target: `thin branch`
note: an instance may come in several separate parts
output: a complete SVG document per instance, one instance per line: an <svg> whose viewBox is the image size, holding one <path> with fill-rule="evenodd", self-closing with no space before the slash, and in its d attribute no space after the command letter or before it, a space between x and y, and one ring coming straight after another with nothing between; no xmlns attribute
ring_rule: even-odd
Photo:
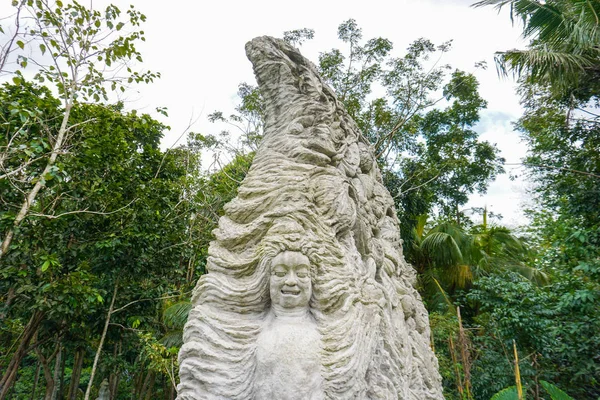
<svg viewBox="0 0 600 400"><path fill-rule="evenodd" d="M600 175L588 172L577 170L567 168L551 166L539 164L521 163L506 163L505 165L521 166L525 166L536 167L555 170L559 170L587 176L589 176L600 179Z"/></svg>
<svg viewBox="0 0 600 400"><path fill-rule="evenodd" d="M98 119L96 118L91 118L84 121L77 123L71 125L66 128L65 132L68 132L78 126L92 122L96 121Z"/></svg>
<svg viewBox="0 0 600 400"><path fill-rule="evenodd" d="M436 179L439 178L440 174L438 174L436 175L427 181L420 185L412 187L404 191L399 191L399 193L393 198L397 198L404 194L414 190L417 190L424 186L425 186Z"/></svg>
<svg viewBox="0 0 600 400"><path fill-rule="evenodd" d="M141 332L141 331L137 329L131 328L126 327L121 324L112 322L110 322L109 325L117 326L120 327L125 330L129 330L135 332Z"/></svg>
<svg viewBox="0 0 600 400"><path fill-rule="evenodd" d="M169 151L173 149L174 147L179 141L191 128L198 120L204 111L202 110L199 116L195 119L193 119L193 114L189 119L187 127L183 130L181 134L177 139L165 152L162 159L160 164L155 174L154 178L155 180L158 176Z"/></svg>
<svg viewBox="0 0 600 400"><path fill-rule="evenodd" d="M51 219L56 219L62 217L66 215L84 213L88 214L103 215L109 215L117 213L128 207L133 203L139 199L137 198L130 202L126 205L116 210L110 212L88 211L87 209L68 212L63 213L56 215L51 215L34 213L30 213L31 216L43 217Z"/></svg>
<svg viewBox="0 0 600 400"><path fill-rule="evenodd" d="M46 155L32 159L29 160L14 170L6 173L2 175L0 175L0 180L4 179L8 177L16 174L31 164L37 161L46 157ZM5 170L0 165L0 169Z"/></svg>
<svg viewBox="0 0 600 400"><path fill-rule="evenodd" d="M155 254L159 254L167 250L172 248L181 246L186 245L191 243L191 241L186 241L182 242L167 246L153 253ZM212 221L211 221L209 222L214 222Z"/></svg>
<svg viewBox="0 0 600 400"><path fill-rule="evenodd" d="M237 183L238 185L242 182L235 179L228 174L227 173L221 164L220 161L217 160L217 164L218 162L220 169L221 167L220 172L222 172L227 177L231 180Z"/></svg>
<svg viewBox="0 0 600 400"><path fill-rule="evenodd" d="M600 118L600 115L596 114L581 108L577 107L574 109L576 109L583 112L591 115L595 117L596 118Z"/></svg>
<svg viewBox="0 0 600 400"><path fill-rule="evenodd" d="M179 205L186 201L186 199L181 199L163 218L164 221L167 221L168 217L176 210Z"/></svg>
<svg viewBox="0 0 600 400"><path fill-rule="evenodd" d="M156 298L150 298L140 299L133 301L132 301L121 307L112 311L111 315L116 313L130 306L139 302L146 301L153 301L166 299L183 296L184 296L189 294L193 292L191 291L183 293Z"/></svg>
<svg viewBox="0 0 600 400"><path fill-rule="evenodd" d="M0 54L0 72L4 70L5 65L14 43L19 34L20 24L20 15L23 5L22 1L17 8L17 14L16 12L15 22L16 28L14 34L6 45L2 49L2 54Z"/></svg>

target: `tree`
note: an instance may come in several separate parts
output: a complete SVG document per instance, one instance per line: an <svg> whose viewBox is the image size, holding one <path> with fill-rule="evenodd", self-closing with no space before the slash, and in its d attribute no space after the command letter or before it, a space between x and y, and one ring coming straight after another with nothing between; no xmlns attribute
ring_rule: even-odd
<svg viewBox="0 0 600 400"><path fill-rule="evenodd" d="M72 122L89 121L78 126L78 141L73 143L56 165L60 168L37 198L12 245L13 250L4 258L0 272L0 292L5 293L14 287L12 305L4 308L6 324L0 331L3 343L17 342L17 351L3 353L10 357L1 360L3 372L2 393L8 392L24 357L38 345L57 342L59 338L67 336L63 354L83 347L85 359L95 340L105 338L104 346L123 348L119 343L130 341L123 351L130 352L141 340L136 336L131 337L132 317L154 315L157 299L187 291L199 274L197 235L203 228L193 216L199 214L195 201L196 171L199 166L199 155L183 147L162 152L159 145L165 126L146 115L123 112L120 106L76 104L71 113ZM4 99L0 114L7 117L11 123L18 124L21 118L10 113L7 107L16 101L26 104L39 102L39 108L47 111L49 121L62 113L48 91L27 83L9 85L0 90L0 98ZM19 190L7 184L1 195L8 201L19 194ZM106 371L102 357L110 358L105 352L99 351L98 371ZM53 350L45 347L40 349L46 360ZM108 309L114 294L115 301L112 311ZM120 357L133 363L134 356ZM29 342L36 334L38 339L32 346ZM36 129L27 132L36 136ZM94 351L102 347L95 344Z"/></svg>
<svg viewBox="0 0 600 400"><path fill-rule="evenodd" d="M546 286L536 286L519 275L511 274L503 277L493 275L480 279L466 296L468 302L477 304L480 313L474 320L473 327L479 332L474 338L477 357L474 366L474 388L477 398L489 398L496 392L514 383L514 376L510 359L505 357L506 349L510 349L514 339L522 354L530 360L521 364L521 376L532 397L539 398L541 380L553 382L577 398L595 398L599 394L597 377L600 370L600 360L595 355L599 352L600 338L597 333L600 326L600 319L597 314L598 298L592 291L594 287L577 276L562 275Z"/></svg>
<svg viewBox="0 0 600 400"><path fill-rule="evenodd" d="M545 273L529 266L530 254L524 241L514 236L507 227L487 225L487 211L484 212L483 224L474 226L468 230L451 221L440 221L429 225L427 215L423 215L418 218L417 226L413 229L409 247L405 249L407 260L415 267L421 282L422 290L430 311L454 309L454 301L458 293L469 290L477 280L483 276L506 273L506 271L515 271L539 284L547 283L548 278Z"/></svg>
<svg viewBox="0 0 600 400"><path fill-rule="evenodd" d="M589 98L589 86L597 87L600 61L600 3L596 0L552 0L548 1L530 0L484 0L473 4L478 7L492 5L499 9L505 6L510 5L511 21L519 17L524 25L523 36L531 41L527 50L511 50L497 53L498 68L503 75L512 72L517 76L522 77L525 82L542 84L553 88L554 95L565 98L572 96L579 98Z"/></svg>
<svg viewBox="0 0 600 400"><path fill-rule="evenodd" d="M65 4L60 1L53 3L43 0L38 1L15 2L17 19L15 34L4 47L2 66L6 68L6 60L14 43L23 50L26 45L47 56L53 60L48 65L21 55L16 56L18 68L25 68L32 63L40 69L34 79L40 82L54 85L62 101L63 111L60 123L39 120L37 110L13 108L11 112L19 114L23 119L23 130L33 124L42 126L49 132L46 142L49 148L44 156L43 170L37 175L30 177L30 187L23 191L21 203L12 219L12 225L3 234L0 250L0 260L7 254L16 231L27 216L39 193L46 185L46 181L55 171L58 157L65 152L68 139L72 136L77 126L70 123L72 109L78 101L109 99L107 88L125 90L124 82L150 82L159 75L149 72L140 74L127 67L127 77L119 76L121 66L132 58L141 62L141 56L134 45L137 40L144 40L143 31L137 29L146 17L131 7L127 12L127 21L134 30L122 35L118 34L126 25L121 20L121 12L116 6L110 5L102 12L87 8L75 1ZM1 147L0 159L3 172L2 178L7 179L20 172L24 172L32 158L10 170L6 170L4 163L13 156L20 157L20 150L12 147L14 139L21 133L21 129L9 133L7 143ZM18 85L23 82L23 74L17 69L12 80ZM103 68L108 68L110 72L104 72Z"/></svg>
<svg viewBox="0 0 600 400"><path fill-rule="evenodd" d="M533 203L528 211L531 222L527 230L532 256L527 264L549 276L548 285L536 287L514 275L504 278L493 276L480 279L466 296L466 303L480 312L471 322L482 334L475 336L479 354L476 370L480 373L476 389L483 398L511 384L512 374L509 363L501 366L498 362L513 339L532 363L521 363L521 374L532 397L539 399L544 380L555 383L577 398L594 398L598 396L598 375L600 359L589 355L598 354L598 292L600 288L600 221L598 216L600 180L600 159L598 155L598 68L599 62L598 1L559 0L541 1L480 1L477 5L511 6L511 17L520 17L524 24L524 37L532 39L527 49L497 53L500 73L513 72L520 77L519 88L525 112L516 125L528 147L524 171L533 183L531 191Z"/></svg>

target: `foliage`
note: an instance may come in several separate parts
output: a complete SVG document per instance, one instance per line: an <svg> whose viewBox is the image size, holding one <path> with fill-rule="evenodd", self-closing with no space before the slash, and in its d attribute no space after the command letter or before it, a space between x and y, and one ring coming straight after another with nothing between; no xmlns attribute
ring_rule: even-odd
<svg viewBox="0 0 600 400"><path fill-rule="evenodd" d="M548 382L541 380L540 382L541 384L544 388L551 396L552 400L573 400L572 398L563 391L556 386Z"/></svg>
<svg viewBox="0 0 600 400"><path fill-rule="evenodd" d="M561 276L548 286L536 287L518 275L509 274L505 277L492 276L479 279L466 298L472 307L476 307L479 313L474 319L474 323L484 329L481 336L475 338L477 346L484 357L495 354L502 359L502 353L507 354L514 339L531 363L522 363L521 376L531 391L538 378L554 382L577 397L590 398L600 395L596 377L600 371L600 360L590 355L600 353L600 337L597 332L600 327L597 311L600 301L592 285L575 276ZM479 375L474 388L484 398L506 386L497 387L496 381L511 382L513 374L508 361L504 372L487 369L496 361L492 360L478 359L475 368Z"/></svg>
<svg viewBox="0 0 600 400"><path fill-rule="evenodd" d="M504 389L492 396L491 400L519 400L519 398L517 392L517 387L515 386L511 386Z"/></svg>
<svg viewBox="0 0 600 400"><path fill-rule="evenodd" d="M56 164L57 172L38 197L2 265L0 291L4 294L14 289L12 305L4 299L6 317L0 335L4 344L17 339L33 309L42 312L45 320L38 329L39 342L67 341L69 353L79 346L94 350L106 315L108 293L117 282L120 289L117 305L119 309L112 318L107 340L109 345L100 368L101 373L114 374L133 366L139 351L134 351L141 339L130 331L141 329L155 335L163 335L154 298L183 291L198 278L196 237L199 228L193 216L198 214L195 201L197 185L195 172L199 165L199 155L183 148L162 152L159 143L165 126L145 115L123 112L120 106L79 104L72 109L72 122L87 121L77 127L78 139ZM19 87L4 86L0 94L9 101L3 104L9 106L16 99L23 102L35 101L47 108L49 121L60 112L48 92L23 82ZM1 199L8 205L18 196L18 187L7 185ZM20 117L3 108L6 124L20 124ZM35 128L23 132L19 140L29 141L37 132ZM4 223L10 224L10 218L3 218ZM117 358L114 351L123 353Z"/></svg>
<svg viewBox="0 0 600 400"><path fill-rule="evenodd" d="M139 337L142 343L142 350L141 352L142 360L148 361L148 368L157 372L166 374L174 387L177 385L177 381L176 377L178 369L177 356L179 349L178 347L172 346L168 348L154 338L151 333L146 333L144 334L140 334Z"/></svg>
<svg viewBox="0 0 600 400"><path fill-rule="evenodd" d="M413 229L409 247L405 248L407 260L412 264L418 273L424 298L430 310L453 309L453 300L457 291L468 290L478 278L492 274L497 274L512 270L516 271L537 283L546 283L548 278L542 271L528 265L530 254L524 242L515 236L505 227L487 225L487 211L484 211L484 223L465 230L453 222L441 221L428 225L427 216L422 214L417 220L417 226Z"/></svg>
<svg viewBox="0 0 600 400"><path fill-rule="evenodd" d="M16 12L15 32L3 47L0 63L0 72L4 72L15 45L22 51L16 55L16 69L13 73L13 81L17 86L23 83L24 77L22 72L31 62L38 70L34 77L36 82L49 84L56 89L62 102L63 110L54 120L43 121L38 118L34 121L46 135L36 138L42 150L46 146L45 153L34 159L44 165L40 178L29 177L29 186L20 192L21 204L11 221L12 225L3 232L0 250L1 259L11 250L11 243L23 221L28 215L40 191L46 188L46 179L52 178L59 168L56 164L61 155L65 153L67 144L79 124L87 124L86 120L72 125L71 112L76 103L92 99L96 101L108 100L107 85L112 90L125 90L124 82L151 82L160 75L151 72L139 73L126 66L127 77L119 76L118 72L124 64L133 59L143 61L135 46L136 40L144 40L143 31L137 29L146 17L132 7L128 10L125 22L121 21L121 11L113 5L109 5L104 12L85 7L75 1L66 3L28 0L12 2ZM24 125L13 130L7 131L7 143L2 146L0 156L0 169L6 170L3 165L6 158L20 159L23 151L30 159L25 164L15 165L13 169L3 174L0 178L14 180L14 173L25 174L32 155L26 148L11 148L13 140L21 134L29 117L41 116L34 108L19 109L19 102L13 102L9 113L18 115ZM23 56L32 49L41 53L39 59ZM118 33L128 23L133 30L122 34ZM51 61L47 64L42 62L46 54Z"/></svg>
<svg viewBox="0 0 600 400"><path fill-rule="evenodd" d="M314 35L314 30L312 29L304 28L300 29L289 31L284 32L283 39L287 42L295 46L300 46L304 41L313 39Z"/></svg>
<svg viewBox="0 0 600 400"><path fill-rule="evenodd" d="M460 364L455 362L449 342L451 337L455 342L458 335L458 322L456 316L452 315L439 313L434 311L429 313L429 320L432 333L435 354L439 365L439 371L443 381L444 395L447 400L460 399L457 389L456 374L457 368L460 368Z"/></svg>
<svg viewBox="0 0 600 400"><path fill-rule="evenodd" d="M348 20L338 27L338 37L348 48L348 56L336 49L319 55L319 68L322 75L332 86L350 114L373 145L384 170L385 181L396 201L403 226L414 227L416 216L437 211L444 215L456 215L458 206L466 203L469 194L476 192L483 193L489 181L503 171L497 149L489 143L478 139L478 135L472 128L479 118L479 113L487 104L478 94L478 83L474 75L456 70L446 80L447 65L438 65L442 57L451 47L450 41L437 46L423 37L413 42L402 57L391 57L392 44L388 39L374 38L361 45L362 32L354 20ZM387 95L373 99L373 88L380 84Z"/></svg>
<svg viewBox="0 0 600 400"><path fill-rule="evenodd" d="M568 395L557 387L545 381L541 380L540 383L543 388L551 395L551 400L573 400L573 398ZM504 389L492 396L491 400L519 400L516 386L511 386Z"/></svg>
<svg viewBox="0 0 600 400"><path fill-rule="evenodd" d="M600 13L600 3L596 0L557 0L543 1L521 0L486 0L477 2L474 6L484 6L493 5L499 9L507 5L510 6L511 19L520 18L524 25L523 36L531 40L527 50L513 50L496 53L499 70L504 74L512 71L515 75L523 77L523 81L531 84L536 83L552 87L555 96L563 98L573 96L585 100L589 99L589 86L597 87L600 57L600 23L598 17Z"/></svg>

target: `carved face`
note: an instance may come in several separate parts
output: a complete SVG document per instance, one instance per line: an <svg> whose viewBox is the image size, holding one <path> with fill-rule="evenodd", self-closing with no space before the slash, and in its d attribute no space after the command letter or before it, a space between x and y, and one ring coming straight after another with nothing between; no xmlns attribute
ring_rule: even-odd
<svg viewBox="0 0 600 400"><path fill-rule="evenodd" d="M308 257L299 252L291 251L283 251L273 258L271 267L270 288L270 296L273 304L282 308L289 310L294 310L305 309L308 305L312 292L310 273L310 263Z"/></svg>

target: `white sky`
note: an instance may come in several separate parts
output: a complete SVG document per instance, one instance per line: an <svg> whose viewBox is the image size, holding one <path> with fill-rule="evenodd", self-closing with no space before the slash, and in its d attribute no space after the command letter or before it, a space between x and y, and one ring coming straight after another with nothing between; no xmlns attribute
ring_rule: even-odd
<svg viewBox="0 0 600 400"><path fill-rule="evenodd" d="M408 44L419 37L425 37L438 44L453 38L453 50L443 58L443 62L475 74L480 82L480 95L489 102L477 130L483 139L497 144L508 163L518 163L525 154L525 148L510 125L520 117L521 111L513 80L501 80L496 73L493 58L495 51L524 47L518 26L513 28L506 12L499 14L492 8L470 8L471 0L394 0L347 1L305 0L299 3L270 0L173 1L113 0L124 12L131 3L149 18L144 26L147 41L139 47L144 57L143 67L161 72L162 78L149 85L136 87L136 91L127 93L127 107L151 114L156 107L168 107L169 118L156 117L173 128L166 134L163 145L170 147L192 119L197 119L191 130L207 134L217 134L220 128L208 122L206 116L216 110L229 114L236 105L237 85L243 81L255 83L250 62L246 58L243 45L255 36L268 35L281 37L284 31L303 28L315 29L315 38L301 46L302 53L316 63L319 52L343 47L337 39L337 25L350 18L354 18L363 31L363 38L382 37L390 39L394 44L394 54L400 56ZM504 215L503 224L511 226L526 222L520 211L525 197L523 181L510 181L506 173L491 184L486 196L473 196L468 206L484 207L487 203L490 210ZM474 62L487 60L488 70L474 70ZM109 1L97 0L93 4L97 8ZM5 11L7 6L1 5L0 12Z"/></svg>

